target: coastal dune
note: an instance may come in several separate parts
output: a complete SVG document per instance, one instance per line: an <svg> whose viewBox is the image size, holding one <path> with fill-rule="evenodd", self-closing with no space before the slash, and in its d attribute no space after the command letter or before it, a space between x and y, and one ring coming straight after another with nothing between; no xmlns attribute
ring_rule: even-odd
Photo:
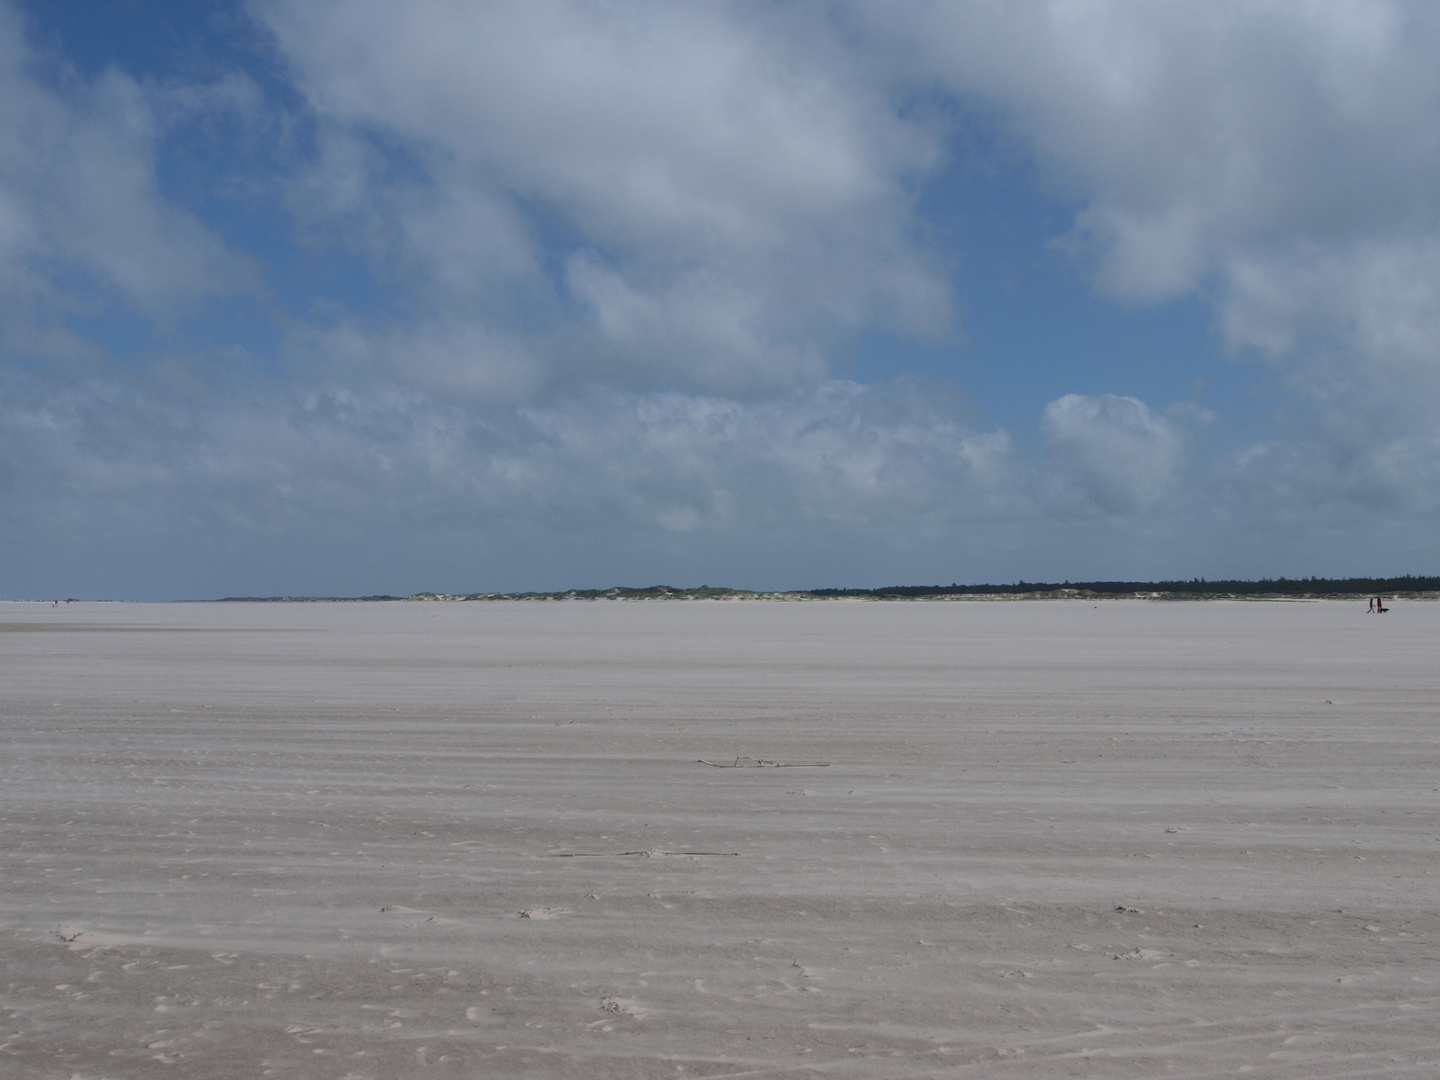
<svg viewBox="0 0 1440 1080"><path fill-rule="evenodd" d="M665 1077L1434 1076L1440 1055L1440 604L1397 602L1381 617L1355 602L921 602L451 602L0 605L0 1077Z"/></svg>

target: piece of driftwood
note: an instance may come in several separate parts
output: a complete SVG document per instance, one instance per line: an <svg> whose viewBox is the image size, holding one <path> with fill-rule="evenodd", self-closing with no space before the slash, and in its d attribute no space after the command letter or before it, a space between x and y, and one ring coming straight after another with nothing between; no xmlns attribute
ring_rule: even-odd
<svg viewBox="0 0 1440 1080"><path fill-rule="evenodd" d="M611 857L639 856L643 857L664 856L710 856L737 857L739 852L687 851L675 851L655 849L646 849L633 851L600 853L580 852L551 853L543 856L550 858Z"/></svg>
<svg viewBox="0 0 1440 1080"><path fill-rule="evenodd" d="M778 768L811 767L815 768L828 767L830 763L819 763L809 762L791 763L770 761L765 759L757 759L737 757L734 763L720 763L698 758L696 762L717 768L752 768L763 767Z"/></svg>

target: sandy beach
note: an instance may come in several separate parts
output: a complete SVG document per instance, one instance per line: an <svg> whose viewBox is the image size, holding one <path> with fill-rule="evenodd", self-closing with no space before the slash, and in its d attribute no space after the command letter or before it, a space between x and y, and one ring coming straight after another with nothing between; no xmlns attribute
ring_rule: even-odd
<svg viewBox="0 0 1440 1080"><path fill-rule="evenodd" d="M1381 617L1358 602L666 602L0 605L0 1076L58 1078L730 1077L1435 1077L1440 1054L1440 604L1397 602Z"/></svg>

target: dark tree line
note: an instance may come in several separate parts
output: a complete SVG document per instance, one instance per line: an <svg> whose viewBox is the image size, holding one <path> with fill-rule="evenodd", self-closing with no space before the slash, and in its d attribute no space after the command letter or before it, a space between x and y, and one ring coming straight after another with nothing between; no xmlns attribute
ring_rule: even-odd
<svg viewBox="0 0 1440 1080"><path fill-rule="evenodd" d="M1011 584L995 584L915 586L891 586L873 589L827 588L809 590L808 595L819 597L896 598L918 598L942 596L1072 594L1107 596L1159 594L1178 598L1236 596L1317 597L1415 594L1440 591L1440 577L1407 576L1390 578L1315 578L1206 581L1203 577L1184 581L1111 581L1042 583L1021 581Z"/></svg>

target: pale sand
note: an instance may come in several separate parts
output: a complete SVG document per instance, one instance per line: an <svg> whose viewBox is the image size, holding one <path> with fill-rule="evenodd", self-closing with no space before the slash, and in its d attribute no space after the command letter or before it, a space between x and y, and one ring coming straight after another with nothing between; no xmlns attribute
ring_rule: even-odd
<svg viewBox="0 0 1440 1080"><path fill-rule="evenodd" d="M1440 1068L1440 604L1396 602L1388 616L1367 616L1363 603L565 603L0 606L0 1073L7 1077L882 1077L1425 1076ZM831 763L829 768L708 768L737 757Z"/></svg>

